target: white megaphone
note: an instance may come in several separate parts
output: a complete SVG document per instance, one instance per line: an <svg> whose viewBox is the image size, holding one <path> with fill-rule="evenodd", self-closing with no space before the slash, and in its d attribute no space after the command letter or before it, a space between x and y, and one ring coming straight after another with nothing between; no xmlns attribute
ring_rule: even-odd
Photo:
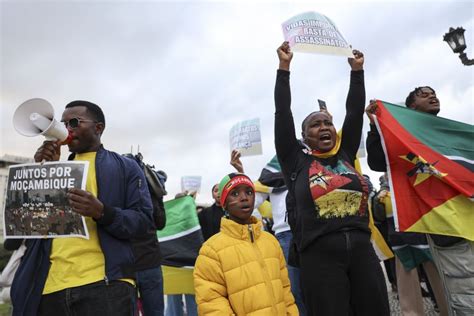
<svg viewBox="0 0 474 316"><path fill-rule="evenodd" d="M71 136L65 125L59 122L54 119L54 110L51 104L46 100L39 98L35 98L26 101L17 108L13 116L13 125L17 132L25 136L31 137L34 136L41 135L45 136L47 140L56 141L61 141L62 144L66 144L70 142Z"/></svg>

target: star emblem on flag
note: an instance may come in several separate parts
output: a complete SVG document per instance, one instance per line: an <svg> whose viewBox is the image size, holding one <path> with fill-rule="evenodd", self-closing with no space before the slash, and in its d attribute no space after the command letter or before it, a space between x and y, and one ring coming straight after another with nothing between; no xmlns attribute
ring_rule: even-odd
<svg viewBox="0 0 474 316"><path fill-rule="evenodd" d="M414 186L418 185L432 176L440 178L447 176L447 173L442 173L438 170L436 168L437 161L433 163L428 162L422 157L409 152L408 154L399 157L414 164L414 168L408 171L407 174L410 178L416 174L416 178L414 184Z"/></svg>

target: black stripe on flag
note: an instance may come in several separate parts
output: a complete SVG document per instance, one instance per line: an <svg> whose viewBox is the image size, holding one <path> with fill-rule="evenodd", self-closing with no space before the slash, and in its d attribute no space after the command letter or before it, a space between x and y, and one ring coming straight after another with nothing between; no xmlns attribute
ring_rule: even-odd
<svg viewBox="0 0 474 316"><path fill-rule="evenodd" d="M203 242L203 238L201 230L197 230L187 235L174 239L166 241L160 241L160 248L162 256L162 265L172 266L176 267L189 266L194 266L197 257L199 253L199 250Z"/></svg>

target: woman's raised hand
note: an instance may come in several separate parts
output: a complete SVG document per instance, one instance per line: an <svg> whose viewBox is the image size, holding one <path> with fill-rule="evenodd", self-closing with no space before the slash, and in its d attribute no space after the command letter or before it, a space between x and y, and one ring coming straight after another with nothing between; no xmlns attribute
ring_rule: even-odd
<svg viewBox="0 0 474 316"><path fill-rule="evenodd" d="M280 63L279 64L279 69L289 71L290 67L290 64L293 57L293 52L292 54L291 49L288 41L284 41L280 47L278 47L277 52L279 59Z"/></svg>
<svg viewBox="0 0 474 316"><path fill-rule="evenodd" d="M364 58L364 54L361 52L357 50L354 50L352 51L354 56L352 59L352 57L348 58L348 61L351 67L351 70L354 71L363 70Z"/></svg>

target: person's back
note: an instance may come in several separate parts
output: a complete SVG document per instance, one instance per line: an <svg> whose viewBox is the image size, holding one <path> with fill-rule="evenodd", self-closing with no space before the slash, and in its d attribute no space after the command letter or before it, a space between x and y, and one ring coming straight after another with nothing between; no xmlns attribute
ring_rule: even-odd
<svg viewBox="0 0 474 316"><path fill-rule="evenodd" d="M203 244L195 266L194 277L197 303L200 314L211 315L235 314L240 315L299 315L291 292L285 260L279 243L272 235L262 230L261 222L251 215L254 204L254 196L253 185L250 179L242 174L232 174L222 180L220 187L221 202L228 214L228 218L223 218L221 222L221 232L215 235Z"/></svg>

